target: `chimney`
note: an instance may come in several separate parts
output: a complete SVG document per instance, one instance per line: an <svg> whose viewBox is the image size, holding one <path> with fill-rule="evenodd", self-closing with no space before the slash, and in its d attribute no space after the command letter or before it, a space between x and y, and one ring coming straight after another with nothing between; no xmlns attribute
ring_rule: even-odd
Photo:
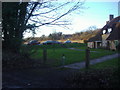
<svg viewBox="0 0 120 90"><path fill-rule="evenodd" d="M114 17L114 15L109 15L109 21L111 21Z"/></svg>

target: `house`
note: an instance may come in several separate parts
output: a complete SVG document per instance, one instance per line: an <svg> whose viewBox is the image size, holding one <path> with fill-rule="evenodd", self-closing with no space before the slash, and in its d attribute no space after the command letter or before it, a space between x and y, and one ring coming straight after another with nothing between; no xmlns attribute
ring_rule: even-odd
<svg viewBox="0 0 120 90"><path fill-rule="evenodd" d="M109 21L106 22L106 24L95 37L89 39L88 42L88 47L93 48L99 48L99 47L108 49L112 50L116 50L120 43L120 16L119 16L115 18L113 17L115 16L111 15L108 17L110 18ZM90 46L89 43L94 43L93 47Z"/></svg>
<svg viewBox="0 0 120 90"><path fill-rule="evenodd" d="M102 41L101 32L100 34L101 30L99 30L96 36L95 36L91 38L87 41L88 43L88 47L93 48L100 48L101 46Z"/></svg>
<svg viewBox="0 0 120 90"><path fill-rule="evenodd" d="M103 41L102 39L102 46L103 48L105 44L106 48L111 49L109 50L114 50L118 49L116 48L120 42L120 16L119 16L115 18L114 17L113 15L110 15L110 20L102 29L103 34L102 37Z"/></svg>

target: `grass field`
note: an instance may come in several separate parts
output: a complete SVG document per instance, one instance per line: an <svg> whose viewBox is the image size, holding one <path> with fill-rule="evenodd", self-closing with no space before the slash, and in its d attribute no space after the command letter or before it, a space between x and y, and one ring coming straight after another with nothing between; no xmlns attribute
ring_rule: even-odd
<svg viewBox="0 0 120 90"><path fill-rule="evenodd" d="M49 45L33 46L23 46L21 51L24 53L26 52L27 53L33 53L31 54L30 55L31 58L41 60L42 63L43 59L43 48L46 48L47 50L47 59L46 64L50 65L51 66L58 66L62 65L62 56L64 53L65 57L65 64L69 64L77 62L80 62L85 60L85 54L86 44L74 43L70 43L72 44L58 45ZM91 52L90 55L90 59L92 59L99 58L99 57L111 54L116 53L115 51L111 51L100 49L89 49L92 51L98 51L96 52ZM67 49L70 48L72 48L70 47L75 48L81 49L84 51L79 51Z"/></svg>
<svg viewBox="0 0 120 90"><path fill-rule="evenodd" d="M120 62L118 58L114 58L116 59L112 59L104 62L98 63L94 65L91 65L90 68L95 69L99 69L112 68L116 68L120 67L120 63L118 62Z"/></svg>

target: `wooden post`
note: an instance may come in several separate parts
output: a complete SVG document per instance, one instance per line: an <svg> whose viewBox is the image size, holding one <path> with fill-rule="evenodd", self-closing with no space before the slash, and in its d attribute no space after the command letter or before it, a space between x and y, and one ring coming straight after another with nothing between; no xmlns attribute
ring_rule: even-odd
<svg viewBox="0 0 120 90"><path fill-rule="evenodd" d="M86 60L85 65L86 69L89 69L90 59L90 51L88 47L86 50Z"/></svg>
<svg viewBox="0 0 120 90"><path fill-rule="evenodd" d="M47 59L47 49L45 47L43 50L43 64L45 64Z"/></svg>
<svg viewBox="0 0 120 90"><path fill-rule="evenodd" d="M65 55L63 53L62 58L62 64L64 67L65 63Z"/></svg>

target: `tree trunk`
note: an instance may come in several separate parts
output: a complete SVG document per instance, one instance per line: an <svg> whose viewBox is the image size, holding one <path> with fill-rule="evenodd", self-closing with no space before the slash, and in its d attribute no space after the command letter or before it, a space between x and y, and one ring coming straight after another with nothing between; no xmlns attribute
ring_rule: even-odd
<svg viewBox="0 0 120 90"><path fill-rule="evenodd" d="M2 13L3 11L2 16L3 16L2 27L3 25L2 31L4 36L3 37L4 41L3 39L3 51L4 49L9 50L16 53L19 53L21 44L22 42L23 32L26 25L25 22L25 18L27 11L26 13L28 3L26 2L21 3L21 4L18 2L5 2L1 5L3 5L2 8Z"/></svg>

